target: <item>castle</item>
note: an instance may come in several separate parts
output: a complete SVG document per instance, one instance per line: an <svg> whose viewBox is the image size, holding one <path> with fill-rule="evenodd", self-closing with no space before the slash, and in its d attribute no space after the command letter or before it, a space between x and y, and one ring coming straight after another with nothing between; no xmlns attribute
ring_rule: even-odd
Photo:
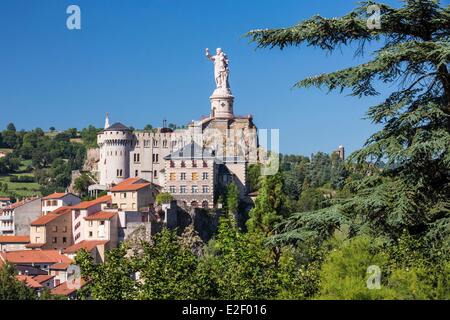
<svg viewBox="0 0 450 320"><path fill-rule="evenodd" d="M175 199L193 206L213 207L218 190L234 180L244 198L248 192L247 169L249 165L258 163L258 146L257 129L251 116L235 116L234 111L234 99L228 81L228 57L218 48L217 54L213 56L207 51L207 57L214 62L216 87L210 98L211 108L210 115L197 121L193 121L184 129L173 130L164 126L150 131L134 131L119 122L110 125L107 113L104 129L98 133L97 140L99 148L96 175L99 184L96 188L106 190L128 178L137 177L163 187L164 191L172 194Z"/></svg>

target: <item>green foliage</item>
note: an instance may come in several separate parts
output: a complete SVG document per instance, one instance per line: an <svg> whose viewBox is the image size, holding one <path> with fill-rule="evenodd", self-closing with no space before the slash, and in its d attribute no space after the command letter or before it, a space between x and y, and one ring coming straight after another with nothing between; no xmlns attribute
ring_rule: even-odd
<svg viewBox="0 0 450 320"><path fill-rule="evenodd" d="M198 260L191 250L181 245L178 240L174 232L165 229L155 236L152 244L144 243L144 253L138 258L138 262L142 284L138 297L140 299L200 299L208 296L206 292L207 288L203 280L204 276L197 271Z"/></svg>
<svg viewBox="0 0 450 320"><path fill-rule="evenodd" d="M88 282L79 293L82 298L86 298L90 296L94 299L99 300L125 300L136 299L137 293L138 283L131 278L136 271L132 260L126 258L127 248L123 246L110 250L106 252L105 263L101 264L95 264L89 253L83 250L78 253L75 259L76 263L80 266L82 277L88 281Z"/></svg>
<svg viewBox="0 0 450 320"><path fill-rule="evenodd" d="M365 172L367 163L374 168L383 161L383 170L372 170L371 174L362 174L360 179L351 181L350 192L353 196L345 199L327 211L335 216L330 221L330 227L340 227L334 224L338 219L351 221L351 234L383 234L395 241L406 228L409 233L427 237L437 249L450 242L450 205L448 198L450 191L450 105L450 74L448 70L450 55L448 22L450 14L450 6L442 7L439 1L429 0L407 0L402 8L396 9L381 3L382 24L381 29L367 29L367 7L375 2L364 2L355 10L340 18L326 19L318 15L289 28L252 31L247 35L261 47L278 47L282 49L288 46L308 45L331 51L354 43L358 44L356 54L365 54L368 48L363 45L370 41L384 40L382 47L373 52L372 59L366 63L334 72L307 78L297 83L298 87L324 87L330 90L350 90L351 94L360 97L377 95L376 83L383 82L398 87L381 103L369 108L367 115L374 123L383 126L381 130L370 137L365 146L350 157L350 162ZM285 224L287 233L307 232L304 222L291 220ZM320 215L313 212L310 216L322 219Z"/></svg>
<svg viewBox="0 0 450 320"><path fill-rule="evenodd" d="M228 214L232 217L234 217L237 213L238 208L239 204L240 195L239 190L236 184L234 182L229 184L228 184L226 192L226 207Z"/></svg>
<svg viewBox="0 0 450 320"><path fill-rule="evenodd" d="M74 180L74 190L78 193L83 197L87 195L88 193L88 188L92 183L92 182L88 175L84 173Z"/></svg>
<svg viewBox="0 0 450 320"><path fill-rule="evenodd" d="M101 130L102 129L98 129L91 125L90 125L86 128L82 129L81 133L81 137L85 146L88 148L94 148L98 147L97 144L97 135Z"/></svg>
<svg viewBox="0 0 450 320"><path fill-rule="evenodd" d="M201 263L201 268L211 275L214 284L215 294L218 299L267 299L275 297L277 293L278 278L271 250L264 245L264 237L259 233L242 233L236 229L230 219L222 217L219 228L217 239L210 244L209 252Z"/></svg>
<svg viewBox="0 0 450 320"><path fill-rule="evenodd" d="M248 177L249 191L250 193L258 190L259 188L259 184L261 173L261 166L258 164L250 164L248 168Z"/></svg>
<svg viewBox="0 0 450 320"><path fill-rule="evenodd" d="M158 205L165 204L167 204L173 201L173 196L169 193L165 192L167 193L159 193L156 197L156 201Z"/></svg>
<svg viewBox="0 0 450 320"><path fill-rule="evenodd" d="M285 197L282 191L283 185L282 175L278 172L276 175L270 176L264 176L262 180L258 195L255 201L255 205L249 214L249 219L247 222L247 226L250 231L260 231L266 234L271 234L275 227L275 225L281 221L283 215L286 211L284 206L285 202Z"/></svg>
<svg viewBox="0 0 450 320"><path fill-rule="evenodd" d="M413 243L405 238L397 244L387 244L374 238L361 236L340 244L331 251L323 264L320 279L320 292L316 297L320 299L402 299L450 299L449 281L450 277L449 261L440 259L434 264L429 263L419 257L419 252L413 252L417 247L417 242ZM367 282L371 274L367 271L369 266L379 266L381 273L381 285L379 289L368 289ZM406 254L414 253L409 258Z"/></svg>
<svg viewBox="0 0 450 320"><path fill-rule="evenodd" d="M30 288L25 284L21 282L16 279L13 266L7 263L3 263L0 269L0 300L36 300L36 294L33 289Z"/></svg>

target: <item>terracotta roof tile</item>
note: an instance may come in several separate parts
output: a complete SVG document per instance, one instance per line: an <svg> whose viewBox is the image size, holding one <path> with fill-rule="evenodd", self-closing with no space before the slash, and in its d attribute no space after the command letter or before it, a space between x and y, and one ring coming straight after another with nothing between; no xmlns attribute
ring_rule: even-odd
<svg viewBox="0 0 450 320"><path fill-rule="evenodd" d="M94 200L88 201L84 201L70 208L75 209L86 209L93 206L98 204L103 203L111 202L112 199L110 195L105 195Z"/></svg>
<svg viewBox="0 0 450 320"><path fill-rule="evenodd" d="M54 270L67 270L68 268L71 264L72 263L56 263L52 265L49 268L49 269Z"/></svg>
<svg viewBox="0 0 450 320"><path fill-rule="evenodd" d="M100 211L98 212L97 212L84 218L84 219L89 221L96 220L108 220L115 216L117 213L118 212L106 211Z"/></svg>
<svg viewBox="0 0 450 320"><path fill-rule="evenodd" d="M89 252L90 252L99 245L103 245L109 242L108 240L104 240L102 241L98 240L94 240L88 241L90 240L84 240L65 249L64 253L70 254L75 253L82 249L84 249Z"/></svg>
<svg viewBox="0 0 450 320"><path fill-rule="evenodd" d="M67 194L65 193L59 193L55 192L55 193L49 195L41 199L44 200L55 199L59 199L65 196Z"/></svg>
<svg viewBox="0 0 450 320"><path fill-rule="evenodd" d="M7 261L13 264L20 264L43 263L53 264L62 262L65 263L71 263L72 261L71 259L55 250L18 250L20 251L0 252L0 260Z"/></svg>
<svg viewBox="0 0 450 320"><path fill-rule="evenodd" d="M16 278L18 280L25 283L28 287L38 289L38 288L42 288L42 285L31 277L32 276L21 275L17 275Z"/></svg>
<svg viewBox="0 0 450 320"><path fill-rule="evenodd" d="M69 288L67 282L65 282L56 287L51 290L51 294L55 295L68 296L76 292L78 290L75 288ZM80 283L82 288L86 283L86 281L82 279L81 279Z"/></svg>
<svg viewBox="0 0 450 320"><path fill-rule="evenodd" d="M56 276L52 275L36 275L38 276L34 276L33 279L40 284L41 284L54 278Z"/></svg>
<svg viewBox="0 0 450 320"><path fill-rule="evenodd" d="M71 213L71 208L69 207L61 207L51 212L46 215L40 217L31 223L32 226L40 226L45 225L50 222L64 215L65 214Z"/></svg>
<svg viewBox="0 0 450 320"><path fill-rule="evenodd" d="M4 244L5 243L29 243L30 241L30 237L28 236L0 236L0 243Z"/></svg>
<svg viewBox="0 0 450 320"><path fill-rule="evenodd" d="M117 185L113 187L112 187L110 191L114 192L131 191L136 191L151 185L151 183L143 179L137 178L130 178L125 180Z"/></svg>

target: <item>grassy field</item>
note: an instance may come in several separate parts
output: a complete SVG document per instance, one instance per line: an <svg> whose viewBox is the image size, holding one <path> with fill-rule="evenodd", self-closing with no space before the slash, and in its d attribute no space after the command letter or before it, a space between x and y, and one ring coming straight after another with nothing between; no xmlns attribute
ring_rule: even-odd
<svg viewBox="0 0 450 320"><path fill-rule="evenodd" d="M0 183L8 185L8 189L5 193L0 187L0 196L10 196L15 195L20 197L27 196L40 195L40 184L33 182L11 182L9 173L4 175L0 175ZM10 175L21 176L33 176L33 172L26 172L27 168L32 164L31 160L24 160L21 164L19 171L21 173L15 173Z"/></svg>

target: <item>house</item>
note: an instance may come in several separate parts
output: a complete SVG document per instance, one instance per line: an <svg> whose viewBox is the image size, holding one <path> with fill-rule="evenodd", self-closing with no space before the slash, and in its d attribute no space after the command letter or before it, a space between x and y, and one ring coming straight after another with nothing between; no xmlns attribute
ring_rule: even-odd
<svg viewBox="0 0 450 320"><path fill-rule="evenodd" d="M7 197L0 197L0 209L1 209L10 205L11 203L11 199Z"/></svg>
<svg viewBox="0 0 450 320"><path fill-rule="evenodd" d="M30 288L34 289L38 296L40 296L43 290L46 288L50 290L54 288L55 287L54 282L54 276L48 275L39 275L35 276L25 275L18 275L17 274L16 279L24 283Z"/></svg>
<svg viewBox="0 0 450 320"><path fill-rule="evenodd" d="M49 267L49 275L55 276L54 277L54 285L57 286L67 281L68 275L68 270L71 265L71 263L64 262L60 262L54 264Z"/></svg>
<svg viewBox="0 0 450 320"><path fill-rule="evenodd" d="M30 237L28 236L14 236L8 235L10 236L0 236L0 251L11 251L24 250L26 249L26 245L30 243Z"/></svg>
<svg viewBox="0 0 450 320"><path fill-rule="evenodd" d="M19 281L24 283L30 288L34 289L38 296L39 296L43 289L43 285L41 284L37 281L31 276L25 275L17 275L16 278Z"/></svg>
<svg viewBox="0 0 450 320"><path fill-rule="evenodd" d="M72 215L72 232L74 239L74 243L83 242L85 233L84 230L85 222L84 218L94 213L101 211L111 204L111 195L106 195L90 201L84 201L76 205L71 207Z"/></svg>
<svg viewBox="0 0 450 320"><path fill-rule="evenodd" d="M41 214L41 198L29 198L17 202L10 205L2 209L0 213L0 235L13 235L28 236L30 233L30 226L31 222L37 219Z"/></svg>
<svg viewBox="0 0 450 320"><path fill-rule="evenodd" d="M55 276L51 275L38 275L33 277L33 280L40 284L43 287L41 288L46 288L51 289L55 287L55 283L54 280Z"/></svg>
<svg viewBox="0 0 450 320"><path fill-rule="evenodd" d="M56 210L57 209L64 206L70 206L78 204L81 202L81 199L77 196L71 193L54 193L42 198L42 204L41 202L42 210L42 214L45 215Z"/></svg>
<svg viewBox="0 0 450 320"><path fill-rule="evenodd" d="M214 153L201 147L197 143L192 142L179 150L172 153L164 158L165 162L165 180L164 191L173 194L174 199L181 203L184 207L188 206L195 207L212 208L214 204L215 187L218 173L218 166L216 165Z"/></svg>
<svg viewBox="0 0 450 320"><path fill-rule="evenodd" d="M151 183L146 180L138 178L130 178L111 188L109 193L112 198L112 203L116 205L119 210L124 211L139 211L154 205L156 196L159 193L157 185Z"/></svg>
<svg viewBox="0 0 450 320"><path fill-rule="evenodd" d="M0 252L0 265L7 262L15 266L29 266L37 268L48 272L49 267L57 263L72 263L72 259L63 254L56 250L20 250L22 251Z"/></svg>
<svg viewBox="0 0 450 320"><path fill-rule="evenodd" d="M30 243L25 247L32 249L39 249L46 250L50 249L59 250L64 249L73 244L72 225L72 211L70 207L63 206L47 214L40 217L31 223L30 230Z"/></svg>

